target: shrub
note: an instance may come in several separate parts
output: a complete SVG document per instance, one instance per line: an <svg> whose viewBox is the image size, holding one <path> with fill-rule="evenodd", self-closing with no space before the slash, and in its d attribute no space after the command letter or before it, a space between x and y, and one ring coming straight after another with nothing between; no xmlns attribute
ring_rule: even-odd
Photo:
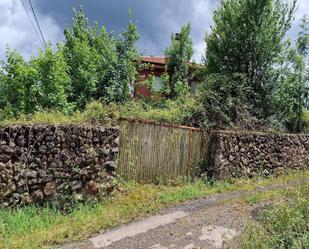
<svg viewBox="0 0 309 249"><path fill-rule="evenodd" d="M117 105L113 104L109 105L109 113L115 118L128 118L145 120L149 120L161 122L165 122L179 124L185 124L186 122L192 114L192 111L197 102L192 98L187 97L183 98L174 100L167 99L151 100L133 100L123 105Z"/></svg>
<svg viewBox="0 0 309 249"><path fill-rule="evenodd" d="M288 249L309 248L309 227L308 223L309 217L309 189L307 184L301 187L297 191L293 193L293 196L286 194L286 199L276 204L272 207L263 211L260 216L260 220L258 223L252 224L248 227L241 243L241 248L264 249L272 248L283 249Z"/></svg>
<svg viewBox="0 0 309 249"><path fill-rule="evenodd" d="M110 123L110 119L107 110L101 102L97 101L93 101L88 104L83 112L77 111L70 115L67 115L62 112L55 110L47 110L39 111L33 114L27 115L21 115L17 118L5 119L0 121L0 125L22 125L45 124L55 124L53 125L62 124L79 124L88 123L95 124L93 123L109 125Z"/></svg>

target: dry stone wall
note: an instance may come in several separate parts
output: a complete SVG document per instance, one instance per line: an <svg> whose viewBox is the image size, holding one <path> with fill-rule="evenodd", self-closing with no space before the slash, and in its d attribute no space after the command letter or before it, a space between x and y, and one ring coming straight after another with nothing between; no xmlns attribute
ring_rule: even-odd
<svg viewBox="0 0 309 249"><path fill-rule="evenodd" d="M303 169L309 167L309 135L302 134L298 135L259 133L242 133L222 131L214 131L211 136L210 142L209 159L209 174L218 179L247 176L252 177L258 175L266 175L275 174L286 169Z"/></svg>
<svg viewBox="0 0 309 249"><path fill-rule="evenodd" d="M7 206L13 206L22 205L34 202L41 203L63 200L74 198L78 200L83 200L89 197L103 194L112 191L114 187L114 178L116 175L116 158L118 153L119 141L119 130L116 128L94 127L86 126L53 126L39 125L37 126L20 126L0 127L0 204Z"/></svg>

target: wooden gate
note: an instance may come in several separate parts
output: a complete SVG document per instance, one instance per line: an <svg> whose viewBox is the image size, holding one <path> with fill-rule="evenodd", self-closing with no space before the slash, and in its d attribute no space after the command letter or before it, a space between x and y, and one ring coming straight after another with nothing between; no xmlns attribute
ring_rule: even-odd
<svg viewBox="0 0 309 249"><path fill-rule="evenodd" d="M199 174L201 163L206 157L208 138L207 134L204 130L190 127L161 124L154 122L137 121L127 120L120 121L120 147L118 163L118 174L127 180L135 180L139 182L152 182L160 180L175 179L182 177L189 177Z"/></svg>

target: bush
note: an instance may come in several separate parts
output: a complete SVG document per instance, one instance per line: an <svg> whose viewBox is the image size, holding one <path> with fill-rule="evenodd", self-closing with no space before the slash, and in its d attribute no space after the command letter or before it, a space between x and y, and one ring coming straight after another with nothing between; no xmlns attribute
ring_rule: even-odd
<svg viewBox="0 0 309 249"><path fill-rule="evenodd" d="M33 114L29 115L20 115L20 117L3 120L0 121L0 125L22 125L45 124L51 124L55 125L62 124L81 124L86 123L97 124L101 124L110 125L110 119L107 110L101 102L97 101L93 101L88 104L83 112L77 111L70 115L66 115L62 112L55 110L49 110L39 111Z"/></svg>
<svg viewBox="0 0 309 249"><path fill-rule="evenodd" d="M309 131L309 111L304 110L302 114L301 119L300 128L301 128L300 132L308 133ZM287 127L290 132L294 132L296 130L298 122L298 119L296 115L294 114L289 117L288 118L286 124Z"/></svg>
<svg viewBox="0 0 309 249"><path fill-rule="evenodd" d="M196 105L192 118L190 121L191 125L209 128L210 127L223 128L235 126L250 129L255 125L255 119L250 114L250 106L248 106L248 97L250 92L250 88L246 87L246 76L239 74L228 75L218 74L209 74L206 79L202 84L200 88L198 100L199 105Z"/></svg>
<svg viewBox="0 0 309 249"><path fill-rule="evenodd" d="M309 190L308 185L305 184L296 191L288 196L289 198L282 201L279 204L275 204L273 207L263 211L260 217L260 222L249 226L246 231L241 244L242 248L263 249L273 248L282 249L292 249L309 248L309 227L308 223L309 217Z"/></svg>
<svg viewBox="0 0 309 249"><path fill-rule="evenodd" d="M184 99L170 100L166 99L154 100L132 100L121 105L115 103L105 104L99 101L93 101L87 104L84 111L77 111L72 114L67 115L57 110L47 110L39 111L33 114L27 115L21 115L16 118L4 119L0 121L0 125L12 125L51 124L81 124L85 123L110 125L114 119L114 121L123 118L146 120L179 124L186 124L186 121L190 119L192 112L196 103L195 99L189 98Z"/></svg>
<svg viewBox="0 0 309 249"><path fill-rule="evenodd" d="M192 114L193 109L197 102L192 98L186 97L188 98L184 98L173 100L168 99L150 100L133 100L123 105L118 105L112 104L108 106L110 115L114 118L130 118L134 119L147 120L179 124L186 124L186 120L188 120Z"/></svg>

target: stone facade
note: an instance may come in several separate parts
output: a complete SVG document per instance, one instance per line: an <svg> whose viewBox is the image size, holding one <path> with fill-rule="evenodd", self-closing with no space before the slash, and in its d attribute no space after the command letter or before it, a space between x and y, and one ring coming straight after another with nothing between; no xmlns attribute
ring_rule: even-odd
<svg viewBox="0 0 309 249"><path fill-rule="evenodd" d="M68 125L70 126L58 126L39 125L35 126L20 126L0 127L0 203L4 206L15 206L22 205L34 202L42 204L46 202L73 197L77 199L82 200L90 196L94 196L112 191L114 186L114 178L116 175L116 161L119 145L119 129L113 128Z"/></svg>
<svg viewBox="0 0 309 249"><path fill-rule="evenodd" d="M251 177L258 175L266 175L275 174L285 169L303 169L309 167L309 134L292 135L286 134L254 133L244 133L221 131L215 131L211 134L209 153L209 162L208 173L218 179L223 179L233 177L240 177L244 176Z"/></svg>

